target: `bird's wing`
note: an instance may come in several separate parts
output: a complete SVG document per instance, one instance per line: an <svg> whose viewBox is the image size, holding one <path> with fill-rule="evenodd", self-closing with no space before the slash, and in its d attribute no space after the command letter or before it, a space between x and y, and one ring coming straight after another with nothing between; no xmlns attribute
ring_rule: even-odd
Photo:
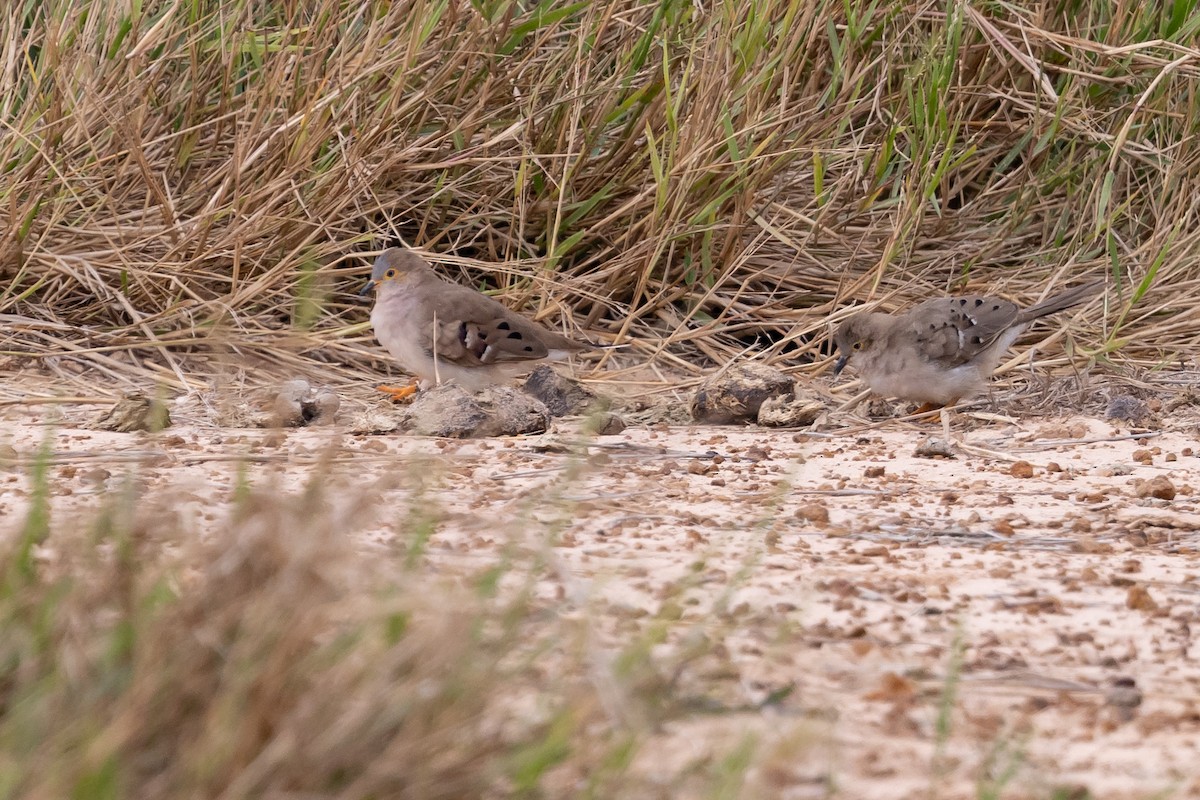
<svg viewBox="0 0 1200 800"><path fill-rule="evenodd" d="M551 349L580 350L586 346L552 332L508 309L496 300L462 286L444 283L433 293L431 305L433 327L436 331L436 357L464 366L479 366L509 361L535 360L547 357Z"/></svg>
<svg viewBox="0 0 1200 800"><path fill-rule="evenodd" d="M988 296L966 296L962 297L932 299L921 304L908 313L905 328L914 338L921 354L929 360L946 368L961 366L977 358L995 344L1000 337L1018 323L1019 307L1004 299Z"/></svg>

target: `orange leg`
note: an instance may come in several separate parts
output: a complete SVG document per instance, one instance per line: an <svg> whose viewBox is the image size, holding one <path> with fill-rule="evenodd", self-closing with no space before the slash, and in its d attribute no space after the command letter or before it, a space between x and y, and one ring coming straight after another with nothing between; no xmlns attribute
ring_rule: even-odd
<svg viewBox="0 0 1200 800"><path fill-rule="evenodd" d="M416 393L418 389L418 384L415 380L412 384L405 386L395 386L379 385L376 390L389 395L391 400L398 403L409 402Z"/></svg>
<svg viewBox="0 0 1200 800"><path fill-rule="evenodd" d="M930 418L930 422L941 424L944 436L947 442L951 440L950 421L950 413L946 409L957 405L959 398L953 398L948 402L941 406L931 403L924 403L914 410L913 414L918 414L927 413L937 410L936 414Z"/></svg>
<svg viewBox="0 0 1200 800"><path fill-rule="evenodd" d="M930 418L930 422L938 422L941 418L941 414L940 409L943 407L936 404L927 402L922 404L912 412L913 415L926 413L937 410L938 414Z"/></svg>

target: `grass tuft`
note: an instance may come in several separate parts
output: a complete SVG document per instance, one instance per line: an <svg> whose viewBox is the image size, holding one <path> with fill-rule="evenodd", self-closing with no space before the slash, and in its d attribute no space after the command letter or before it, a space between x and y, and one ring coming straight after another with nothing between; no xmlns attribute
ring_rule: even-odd
<svg viewBox="0 0 1200 800"><path fill-rule="evenodd" d="M323 475L290 496L273 485L237 487L224 519L203 522L185 509L195 499L167 488L153 497L141 496L136 472L111 491L95 514L77 520L56 519L52 535L31 547L27 535L0 552L0 617L7 631L0 649L0 797L385 797L544 796L643 797L664 780L684 781L697 796L736 797L757 756L753 737L698 763L664 767L637 763L664 725L693 718L697 707L711 715L746 711L696 693L708 671L728 675L728 653L721 652L728 619L700 625L679 621L690 578L666 599L656 619L622 651L609 645L570 601L549 601L536 585L554 577L543 549L516 535L497 561L474 574L454 576L422 554L439 523L428 499L416 490L405 508L375 509L370 490L333 489ZM34 460L26 533L50 530L36 493L48 461ZM366 547L359 532L382 512L397 520L395 543Z"/></svg>
<svg viewBox="0 0 1200 800"><path fill-rule="evenodd" d="M895 306L939 291L987 288L1027 301L1076 275L1112 273L1121 357L1153 363L1197 344L1196 311L1184 302L1196 282L1200 50L1193 45L1200 18L1195 2L1158 5L910 6L873 0L767 0L709 7L688 1L571 3L320 0L314 3L96 2L85 4L23 2L0 21L6 52L0 74L0 215L0 312L27 321L5 332L2 352L34 360L66 384L85 382L64 360L130 385L160 379L173 389L210 385L215 362L196 355L229 351L360 380L380 369L356 291L365 253L399 240L428 248L453 277L495 289L515 307L603 339L636 339L623 364L654 358L686 380L754 344L766 356L820 370L829 315L853 301L884 297ZM1097 313L1076 326L1084 351L1116 350L1110 322Z"/></svg>

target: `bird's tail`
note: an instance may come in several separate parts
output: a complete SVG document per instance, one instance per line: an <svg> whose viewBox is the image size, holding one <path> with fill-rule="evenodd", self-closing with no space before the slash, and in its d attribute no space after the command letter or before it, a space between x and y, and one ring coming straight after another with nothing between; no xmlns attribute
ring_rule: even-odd
<svg viewBox="0 0 1200 800"><path fill-rule="evenodd" d="M628 341L618 344L595 343L584 339L573 339L554 333L552 337L543 335L543 341L549 349L570 353L584 352L604 350L619 350L627 347L632 343Z"/></svg>
<svg viewBox="0 0 1200 800"><path fill-rule="evenodd" d="M1062 311L1083 303L1103 287L1104 279L1097 279L1090 282L1071 288L1021 312L1020 316L1021 322L1027 322Z"/></svg>

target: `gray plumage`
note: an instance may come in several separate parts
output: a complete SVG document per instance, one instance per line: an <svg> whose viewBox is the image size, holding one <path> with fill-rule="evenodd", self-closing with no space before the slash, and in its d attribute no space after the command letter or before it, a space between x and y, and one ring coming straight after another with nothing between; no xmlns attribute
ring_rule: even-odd
<svg viewBox="0 0 1200 800"><path fill-rule="evenodd" d="M497 301L471 289L442 279L414 251L391 247L377 258L365 291L375 288L377 297L370 317L378 341L407 371L419 377L422 387L452 380L472 392L522 374L545 360L560 360L572 352L592 347L548 330L510 310Z"/></svg>
<svg viewBox="0 0 1200 800"><path fill-rule="evenodd" d="M834 343L840 355L834 374L851 361L865 384L877 394L928 404L950 404L982 392L1005 352L1032 321L1083 303L1101 288L1104 280L1097 280L1073 288L1026 309L994 296L972 296L929 299L901 315L865 311L847 318L835 332Z"/></svg>

